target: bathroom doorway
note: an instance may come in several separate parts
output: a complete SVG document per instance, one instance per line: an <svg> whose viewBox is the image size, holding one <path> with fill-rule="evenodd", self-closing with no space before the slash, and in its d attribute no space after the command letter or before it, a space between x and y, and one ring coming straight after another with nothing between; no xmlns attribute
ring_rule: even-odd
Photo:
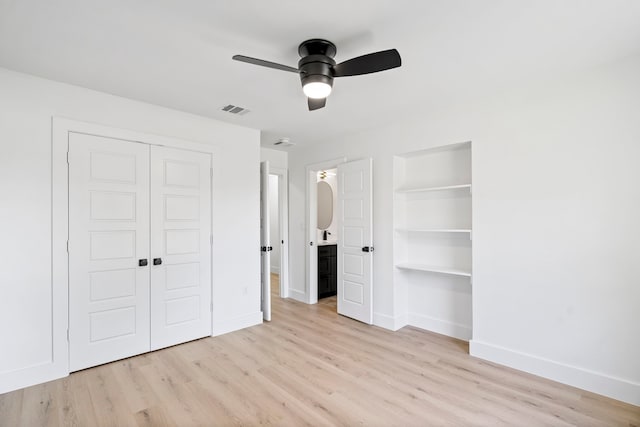
<svg viewBox="0 0 640 427"><path fill-rule="evenodd" d="M308 239L307 252L307 303L312 304L318 303L321 280L327 279L318 277L320 268L335 267L337 313L371 324L373 316L372 268L373 263L372 224L372 160L369 158L348 162L344 159L338 159L307 166L307 235ZM319 203L325 205L332 204L331 209L319 209ZM332 180L335 188L330 185Z"/></svg>
<svg viewBox="0 0 640 427"><path fill-rule="evenodd" d="M318 182L321 181L320 174L329 170L337 170L338 165L346 162L345 157L314 164L307 166L307 235L308 239L307 252L307 301L310 305L318 303L318 254L319 244L323 243L324 230L318 230ZM327 238L331 238L336 245L339 240L337 230L337 226L334 226L335 230L329 230L327 226ZM334 190L332 200L334 208L330 211L334 214L334 209L338 209L335 196L338 192ZM332 178L333 185L337 187L337 173ZM322 217L320 222L323 222Z"/></svg>
<svg viewBox="0 0 640 427"><path fill-rule="evenodd" d="M316 242L318 254L317 294L319 302L327 303L337 309L336 294L337 296L337 245L338 237L337 214L337 168L323 170L317 173L317 235Z"/></svg>

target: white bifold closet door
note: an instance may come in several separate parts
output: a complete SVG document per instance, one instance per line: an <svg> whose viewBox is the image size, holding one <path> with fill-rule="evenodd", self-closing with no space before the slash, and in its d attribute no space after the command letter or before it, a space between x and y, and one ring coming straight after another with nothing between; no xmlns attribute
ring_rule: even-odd
<svg viewBox="0 0 640 427"><path fill-rule="evenodd" d="M211 245L210 155L99 136L69 133L69 332L70 370L74 371L209 335L211 331Z"/></svg>
<svg viewBox="0 0 640 427"><path fill-rule="evenodd" d="M148 351L150 345L149 266L139 266L139 260L149 259L149 145L81 134L69 133L69 324L70 370L74 371Z"/></svg>
<svg viewBox="0 0 640 427"><path fill-rule="evenodd" d="M151 252L153 259L151 263L151 350L211 335L211 221L210 182L211 160L208 154L169 148L151 146Z"/></svg>

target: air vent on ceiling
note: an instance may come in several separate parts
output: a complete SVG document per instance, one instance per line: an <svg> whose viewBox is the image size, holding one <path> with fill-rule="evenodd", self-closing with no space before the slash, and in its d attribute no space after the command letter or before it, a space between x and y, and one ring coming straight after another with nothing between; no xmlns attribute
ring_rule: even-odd
<svg viewBox="0 0 640 427"><path fill-rule="evenodd" d="M276 146L285 147L293 146L296 144L289 139L291 138L289 138L283 137L285 138L281 138L273 144Z"/></svg>
<svg viewBox="0 0 640 427"><path fill-rule="evenodd" d="M221 110L232 114L241 115L247 114L250 110L249 110L245 108L229 104L221 108Z"/></svg>

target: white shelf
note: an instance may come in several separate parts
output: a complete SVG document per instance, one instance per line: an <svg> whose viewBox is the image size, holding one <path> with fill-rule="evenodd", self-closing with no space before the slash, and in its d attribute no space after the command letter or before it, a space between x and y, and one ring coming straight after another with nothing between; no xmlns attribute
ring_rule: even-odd
<svg viewBox="0 0 640 427"><path fill-rule="evenodd" d="M469 337L472 326L471 308L473 296L472 249L474 235L472 220L473 181L472 176L472 143L464 143L435 147L394 156L393 205L394 279L405 285L411 310L419 319L439 318L443 323L424 322L423 326L434 331L459 337ZM441 326L451 324L464 326L464 333L460 333Z"/></svg>
<svg viewBox="0 0 640 427"><path fill-rule="evenodd" d="M409 158L421 157L432 154L444 151L450 151L455 150L466 149L470 148L471 141L466 141L464 142L456 143L428 148L423 150L400 154L398 156L406 159Z"/></svg>
<svg viewBox="0 0 640 427"><path fill-rule="evenodd" d="M396 264L396 267L400 269L413 270L431 272L454 275L469 277L471 277L471 271L456 268L442 267L410 262L404 262L402 263Z"/></svg>
<svg viewBox="0 0 640 427"><path fill-rule="evenodd" d="M472 229L424 229L404 228L396 228L395 230L399 232L406 232L427 233L471 233Z"/></svg>
<svg viewBox="0 0 640 427"><path fill-rule="evenodd" d="M471 190L471 184L462 184L458 185L444 186L430 187L426 187L404 188L396 189L396 193L409 193L424 192L439 191L454 190L463 189L467 189Z"/></svg>

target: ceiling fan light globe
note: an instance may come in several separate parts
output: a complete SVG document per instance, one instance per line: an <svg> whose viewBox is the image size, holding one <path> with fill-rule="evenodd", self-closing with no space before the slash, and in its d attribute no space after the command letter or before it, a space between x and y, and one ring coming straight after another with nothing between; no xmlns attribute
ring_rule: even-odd
<svg viewBox="0 0 640 427"><path fill-rule="evenodd" d="M331 94L332 86L324 82L307 82L303 87L303 91L305 95L309 98L316 99L322 99L327 97Z"/></svg>

